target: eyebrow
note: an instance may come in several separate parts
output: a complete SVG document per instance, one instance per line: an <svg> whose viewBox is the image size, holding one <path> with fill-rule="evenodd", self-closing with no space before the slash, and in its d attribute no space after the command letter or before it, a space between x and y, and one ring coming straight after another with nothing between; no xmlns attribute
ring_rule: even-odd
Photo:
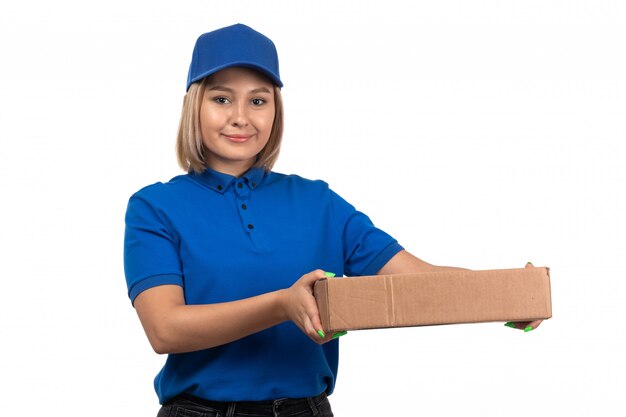
<svg viewBox="0 0 626 417"><path fill-rule="evenodd" d="M230 88L218 85L217 85L210 88L207 88L207 91L214 91L214 90L231 92L233 94L234 90ZM268 93L272 93L265 87L260 87L249 91L249 93L261 93L263 92Z"/></svg>

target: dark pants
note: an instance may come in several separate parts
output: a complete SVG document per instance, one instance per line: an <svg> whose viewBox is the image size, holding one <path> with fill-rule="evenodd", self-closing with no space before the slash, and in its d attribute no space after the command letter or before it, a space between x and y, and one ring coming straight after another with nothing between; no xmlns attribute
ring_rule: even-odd
<svg viewBox="0 0 626 417"><path fill-rule="evenodd" d="M275 400L244 402L223 402L209 401L195 397L184 395L178 396L165 403L158 412L157 417L285 417L289 416L308 417L312 416L319 417L334 417L325 391L318 396L305 398L283 398Z"/></svg>

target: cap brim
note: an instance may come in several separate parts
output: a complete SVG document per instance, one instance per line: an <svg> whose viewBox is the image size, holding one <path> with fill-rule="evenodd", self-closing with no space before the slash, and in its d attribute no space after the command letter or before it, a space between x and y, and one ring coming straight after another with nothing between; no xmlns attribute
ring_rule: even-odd
<svg viewBox="0 0 626 417"><path fill-rule="evenodd" d="M193 83L203 79L221 70L226 68L239 66L244 67L251 68L257 70L267 77L275 84L282 88L283 84L270 70L265 67L258 64L244 61L235 61L237 62L228 63L212 69L204 73L198 75L192 79L188 82L186 90L188 91L189 88Z"/></svg>

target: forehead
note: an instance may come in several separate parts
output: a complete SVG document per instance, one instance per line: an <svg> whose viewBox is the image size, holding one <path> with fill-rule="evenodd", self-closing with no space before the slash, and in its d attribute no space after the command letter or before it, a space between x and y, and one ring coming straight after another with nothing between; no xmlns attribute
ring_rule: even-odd
<svg viewBox="0 0 626 417"><path fill-rule="evenodd" d="M254 69L245 67L230 67L221 70L209 76L207 80L209 85L216 84L233 84L237 83L250 84L256 84L271 87L272 83L269 78L260 72Z"/></svg>

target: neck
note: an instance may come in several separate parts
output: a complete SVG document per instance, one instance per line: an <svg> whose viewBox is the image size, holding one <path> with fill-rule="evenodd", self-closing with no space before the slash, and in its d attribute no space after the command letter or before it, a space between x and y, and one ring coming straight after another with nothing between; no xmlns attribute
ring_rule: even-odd
<svg viewBox="0 0 626 417"><path fill-rule="evenodd" d="M231 175L238 178L250 169L253 165L254 160L253 162L247 162L240 164L227 164L229 165L221 164L207 164L210 168L216 171L227 174Z"/></svg>

